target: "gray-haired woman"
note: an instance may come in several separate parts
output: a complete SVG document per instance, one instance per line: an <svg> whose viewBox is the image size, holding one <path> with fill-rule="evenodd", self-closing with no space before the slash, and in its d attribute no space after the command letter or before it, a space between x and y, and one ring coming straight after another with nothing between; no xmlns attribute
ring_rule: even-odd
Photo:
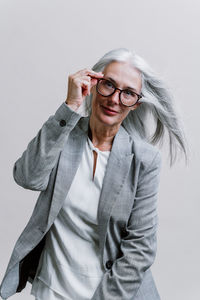
<svg viewBox="0 0 200 300"><path fill-rule="evenodd" d="M16 244L1 287L1 296L5 299L24 288L27 281L32 282L32 293L37 300L90 300L156 300L160 299L150 269L156 254L157 202L161 154L151 143L159 142L163 136L164 129L168 129L171 160L171 165L174 161L178 144L186 154L184 137L172 104L171 96L161 80L156 76L143 59L126 49L116 49L106 54L92 69L85 69L69 76L67 99L45 123L14 166L14 177L17 183L25 188L41 192L30 220ZM155 132L150 140L146 124L148 115L153 117L156 125Z"/></svg>

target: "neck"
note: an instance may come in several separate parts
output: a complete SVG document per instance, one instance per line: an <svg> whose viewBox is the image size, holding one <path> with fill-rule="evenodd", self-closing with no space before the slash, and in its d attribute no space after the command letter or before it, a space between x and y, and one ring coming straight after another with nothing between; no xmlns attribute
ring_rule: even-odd
<svg viewBox="0 0 200 300"><path fill-rule="evenodd" d="M110 127L102 124L98 124L98 122L97 120L93 121L93 119L90 119L90 124L89 137L95 147L102 151L109 151L111 150L113 141L115 136L119 129L119 126L114 126Z"/></svg>

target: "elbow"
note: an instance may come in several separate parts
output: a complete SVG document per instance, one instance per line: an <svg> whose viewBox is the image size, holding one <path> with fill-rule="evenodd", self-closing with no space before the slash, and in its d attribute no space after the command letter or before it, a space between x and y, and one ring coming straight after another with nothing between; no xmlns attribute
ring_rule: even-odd
<svg viewBox="0 0 200 300"><path fill-rule="evenodd" d="M46 190L48 183L49 182L43 182L39 179L41 178L29 178L29 176L24 176L24 174L20 171L15 163L14 167L13 168L13 177L15 181L17 184L25 189L36 191L42 191Z"/></svg>

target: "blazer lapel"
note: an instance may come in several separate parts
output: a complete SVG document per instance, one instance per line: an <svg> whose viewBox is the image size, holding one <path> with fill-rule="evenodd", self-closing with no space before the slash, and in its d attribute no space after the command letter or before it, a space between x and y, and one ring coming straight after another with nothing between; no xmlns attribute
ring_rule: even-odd
<svg viewBox="0 0 200 300"><path fill-rule="evenodd" d="M109 158L103 183L102 190L99 202L98 213L98 224L100 243L100 249L103 258L103 253L107 226L111 212L111 210L119 194L124 183L130 167L132 160L133 155L132 150L132 143L128 134L122 126L121 126L118 132L115 137L112 148Z"/></svg>
<svg viewBox="0 0 200 300"><path fill-rule="evenodd" d="M49 215L48 224L50 227L59 212L65 200L70 187L79 165L87 138L88 118L84 118L80 120L79 125L70 133L62 152L61 152L56 179L51 207Z"/></svg>

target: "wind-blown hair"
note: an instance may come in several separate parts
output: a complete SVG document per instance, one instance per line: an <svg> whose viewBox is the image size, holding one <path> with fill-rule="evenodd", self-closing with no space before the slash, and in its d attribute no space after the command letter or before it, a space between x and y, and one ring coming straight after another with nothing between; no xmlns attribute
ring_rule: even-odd
<svg viewBox="0 0 200 300"><path fill-rule="evenodd" d="M141 92L143 96L140 100L141 105L136 109L130 112L123 122L123 125L130 134L137 135L139 138L144 139L153 144L162 143L165 131L167 130L169 138L170 164L173 164L177 156L178 150L180 149L184 152L186 160L187 158L186 142L181 125L173 104L173 97L164 83L141 57L125 48L118 48L120 49L115 49L107 53L94 65L92 69L97 72L100 72L104 70L105 66L114 61L123 62L127 62L129 63L140 71L142 79L142 88ZM91 105L92 95L86 97L84 104L84 114L89 115L91 112ZM155 128L153 134L148 133L148 124L149 116L154 120Z"/></svg>

